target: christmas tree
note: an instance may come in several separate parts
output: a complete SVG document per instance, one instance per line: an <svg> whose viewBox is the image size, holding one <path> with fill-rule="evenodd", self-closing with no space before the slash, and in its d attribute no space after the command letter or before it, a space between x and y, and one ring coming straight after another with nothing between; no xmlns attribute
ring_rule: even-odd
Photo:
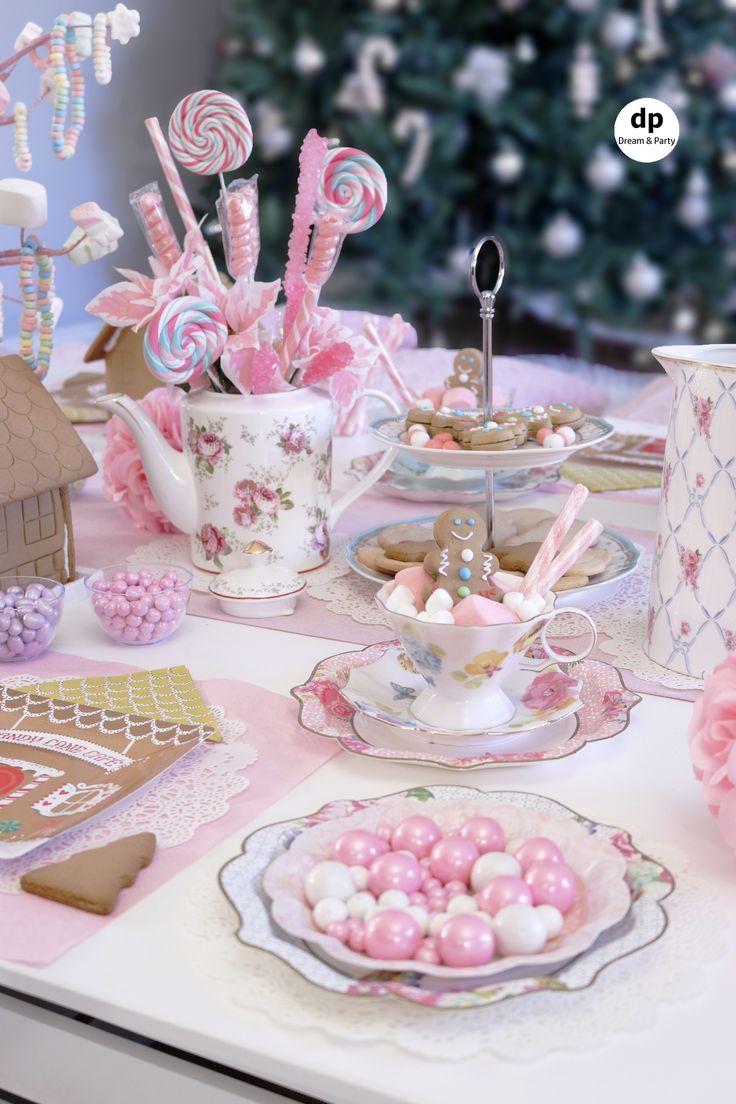
<svg viewBox="0 0 736 1104"><path fill-rule="evenodd" d="M383 220L372 233L349 239L330 296L347 304L442 319L468 291L464 272L467 248L490 229L502 236L510 258L504 291L519 310L545 309L584 336L592 320L605 320L616 327L690 333L706 340L722 340L733 305L736 262L736 0L641 0L625 4L610 0L499 0L483 4L457 0L374 0L370 3L269 0L232 0L233 20L222 42L218 85L243 99L254 122L255 148L248 167L259 173L263 246L261 279L273 278L283 269L300 141L310 126L370 153L384 166L389 182L389 203ZM660 98L676 111L681 127L676 151L655 164L641 164L624 156L614 143L614 121L621 107L642 95Z"/></svg>

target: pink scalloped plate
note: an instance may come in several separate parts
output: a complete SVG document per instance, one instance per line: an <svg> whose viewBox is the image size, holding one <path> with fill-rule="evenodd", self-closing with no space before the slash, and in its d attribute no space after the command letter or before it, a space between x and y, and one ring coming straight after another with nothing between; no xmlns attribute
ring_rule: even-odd
<svg viewBox="0 0 736 1104"><path fill-rule="evenodd" d="M481 749L475 739L472 747L463 747L459 740L457 749L434 743L429 732L426 745L414 733L409 741L401 731L378 723L357 711L342 693L354 668L378 662L388 650L397 648L397 641L386 641L358 650L329 657L318 663L308 681L290 690L299 703L299 721L303 728L319 736L337 740L341 747L352 754L396 762L435 766L455 770L469 770L508 765L522 765L564 758L580 751L589 743L617 736L628 727L631 711L641 700L640 696L627 689L617 668L601 660L586 659L579 663L561 667L581 681L580 696L582 708L574 715L523 734L489 734L488 742ZM540 671L551 662L545 654L528 655L530 667L538 664Z"/></svg>
<svg viewBox="0 0 736 1104"><path fill-rule="evenodd" d="M555 813L499 802L495 795L476 791L460 799L436 804L431 814L445 832L459 827L472 816L491 816L501 824L509 840L515 841L542 836L555 840L578 878L576 902L566 915L563 931L538 954L498 958L485 967L455 968L418 962L374 959L355 952L335 938L315 928L302 890L304 877L316 863L331 858L335 840L346 830L356 828L374 830L380 825L395 825L405 817L428 811L421 797L399 795L385 800L380 807L366 808L312 827L295 839L291 847L266 869L262 887L271 900L272 917L282 930L309 945L313 951L358 979L378 970L418 970L429 977L457 980L467 978L482 980L530 966L542 972L552 970L587 950L600 934L624 918L632 903L626 879L626 860L608 841L589 833L584 825Z"/></svg>

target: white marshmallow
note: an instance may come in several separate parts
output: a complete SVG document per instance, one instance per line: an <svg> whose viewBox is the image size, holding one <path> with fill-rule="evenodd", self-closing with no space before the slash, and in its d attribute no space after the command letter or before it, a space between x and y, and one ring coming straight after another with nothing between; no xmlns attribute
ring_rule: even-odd
<svg viewBox="0 0 736 1104"><path fill-rule="evenodd" d="M525 597L521 591L507 591L504 595L502 600L503 604L512 610L516 611L523 602Z"/></svg>
<svg viewBox="0 0 736 1104"><path fill-rule="evenodd" d="M536 616L540 612L536 603L528 599L524 599L520 605L518 605L515 611L521 622L530 620Z"/></svg>
<svg viewBox="0 0 736 1104"><path fill-rule="evenodd" d="M453 601L451 596L444 588L438 588L431 593L425 604L425 610L430 615L443 610L447 611L453 609Z"/></svg>
<svg viewBox="0 0 736 1104"><path fill-rule="evenodd" d="M412 604L406 604L408 605L403 605L398 609L395 612L400 615L413 618L416 618L418 614L416 607Z"/></svg>
<svg viewBox="0 0 736 1104"><path fill-rule="evenodd" d="M421 431L410 433L408 436L408 442L414 447L425 447L430 439L429 435L426 431L420 430Z"/></svg>
<svg viewBox="0 0 736 1104"><path fill-rule="evenodd" d="M385 600L386 609L396 613L402 606L413 605L414 597L410 589L402 584L397 584Z"/></svg>
<svg viewBox="0 0 736 1104"><path fill-rule="evenodd" d="M558 436L562 437L566 445L571 445L575 443L576 439L576 435L575 431L572 427L565 425L559 426L555 432Z"/></svg>
<svg viewBox="0 0 736 1104"><path fill-rule="evenodd" d="M43 34L43 28L35 22L29 21L25 25L15 41L15 50L21 50Z"/></svg>
<svg viewBox="0 0 736 1104"><path fill-rule="evenodd" d="M430 615L424 611L420 611L417 615L417 620L426 622L430 621Z"/></svg>
<svg viewBox="0 0 736 1104"><path fill-rule="evenodd" d="M38 229L46 224L48 217L48 207L46 190L41 183L26 179L6 178L0 181L0 225L19 227L25 229Z"/></svg>
<svg viewBox="0 0 736 1104"><path fill-rule="evenodd" d="M436 612L429 615L429 622L437 624L454 624L455 620L454 616L450 610L439 610Z"/></svg>

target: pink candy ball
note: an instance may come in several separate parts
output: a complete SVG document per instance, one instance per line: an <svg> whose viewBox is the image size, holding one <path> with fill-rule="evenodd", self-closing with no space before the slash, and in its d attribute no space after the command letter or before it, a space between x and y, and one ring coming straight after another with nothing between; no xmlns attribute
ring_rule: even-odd
<svg viewBox="0 0 736 1104"><path fill-rule="evenodd" d="M332 858L349 866L361 866L370 867L373 861L388 851L388 844L372 832L361 829L353 829L342 834L334 843Z"/></svg>
<svg viewBox="0 0 736 1104"><path fill-rule="evenodd" d="M564 857L559 847L551 840L545 837L534 837L524 842L515 852L515 856L524 871L534 864L541 863L564 863Z"/></svg>
<svg viewBox="0 0 736 1104"><path fill-rule="evenodd" d="M536 436L536 441L541 445L546 437L552 434L555 431L550 427L542 427L537 431Z"/></svg>
<svg viewBox="0 0 736 1104"><path fill-rule="evenodd" d="M344 920L342 921L333 921L328 924L326 930L326 934L338 939L344 943L348 940L349 932L349 921Z"/></svg>
<svg viewBox="0 0 736 1104"><path fill-rule="evenodd" d="M414 955L415 960L428 964L439 965L441 961L439 953L436 947L436 941L431 939L424 939Z"/></svg>
<svg viewBox="0 0 736 1104"><path fill-rule="evenodd" d="M472 841L461 836L443 838L433 848L430 855L432 874L444 883L456 880L467 882L473 865L479 856L478 849Z"/></svg>
<svg viewBox="0 0 736 1104"><path fill-rule="evenodd" d="M94 608L105 630L118 641L130 644L146 643L166 637L178 626L185 612L188 596L188 587L185 574L170 570L164 571L157 580L152 573L145 570L121 570L111 573L108 579L99 578L90 583Z"/></svg>
<svg viewBox="0 0 736 1104"><path fill-rule="evenodd" d="M377 897L386 890L397 889L401 890L408 895L419 890L422 883L422 872L415 857L409 854L396 852L388 852L375 860L370 867L368 889Z"/></svg>
<svg viewBox="0 0 736 1104"><path fill-rule="evenodd" d="M347 943L352 950L358 953L364 953L366 948L366 935L365 926L362 920L356 918L352 918L345 922L347 926Z"/></svg>
<svg viewBox="0 0 736 1104"><path fill-rule="evenodd" d="M421 941L421 931L418 923L410 913L396 909L385 909L373 914L365 926L365 949L369 957L394 961L412 959Z"/></svg>
<svg viewBox="0 0 736 1104"><path fill-rule="evenodd" d="M397 851L406 850L415 855L417 859L421 859L429 855L433 847L442 837L441 829L431 818L420 815L414 815L403 820L394 828L391 841L392 848Z"/></svg>
<svg viewBox="0 0 736 1104"><path fill-rule="evenodd" d="M495 950L495 936L486 921L476 914L464 913L451 917L442 927L437 938L437 946L441 960L447 966L460 968L486 965L492 960Z"/></svg>
<svg viewBox="0 0 736 1104"><path fill-rule="evenodd" d="M464 838L471 840L481 855L491 851L503 851L506 845L506 836L500 824L493 818L481 816L475 816L466 821L460 828L460 835Z"/></svg>
<svg viewBox="0 0 736 1104"><path fill-rule="evenodd" d="M531 888L522 879L509 875L498 875L485 884L476 896L479 909L493 916L502 908L511 904L525 904L530 905L534 904Z"/></svg>
<svg viewBox="0 0 736 1104"><path fill-rule="evenodd" d="M453 879L444 886L448 899L459 894L466 894L468 888L466 882L457 879Z"/></svg>
<svg viewBox="0 0 736 1104"><path fill-rule="evenodd" d="M555 906L560 912L566 913L573 903L576 895L576 880L574 872L565 863L535 863L526 871L524 879L532 891L534 905L540 905L547 904Z"/></svg>

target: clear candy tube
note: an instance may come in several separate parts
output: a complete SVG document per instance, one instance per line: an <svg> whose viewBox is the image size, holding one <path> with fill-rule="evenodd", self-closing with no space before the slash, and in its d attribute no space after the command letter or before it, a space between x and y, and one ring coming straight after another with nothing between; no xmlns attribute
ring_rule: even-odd
<svg viewBox="0 0 736 1104"><path fill-rule="evenodd" d="M181 255L181 251L177 238L170 220L157 182L152 182L131 193L130 202L153 255L169 272Z"/></svg>
<svg viewBox="0 0 736 1104"><path fill-rule="evenodd" d="M247 179L238 179L230 183L225 191L221 193L216 205L222 231L227 268L232 278L253 280L257 264L260 246L257 175Z"/></svg>

